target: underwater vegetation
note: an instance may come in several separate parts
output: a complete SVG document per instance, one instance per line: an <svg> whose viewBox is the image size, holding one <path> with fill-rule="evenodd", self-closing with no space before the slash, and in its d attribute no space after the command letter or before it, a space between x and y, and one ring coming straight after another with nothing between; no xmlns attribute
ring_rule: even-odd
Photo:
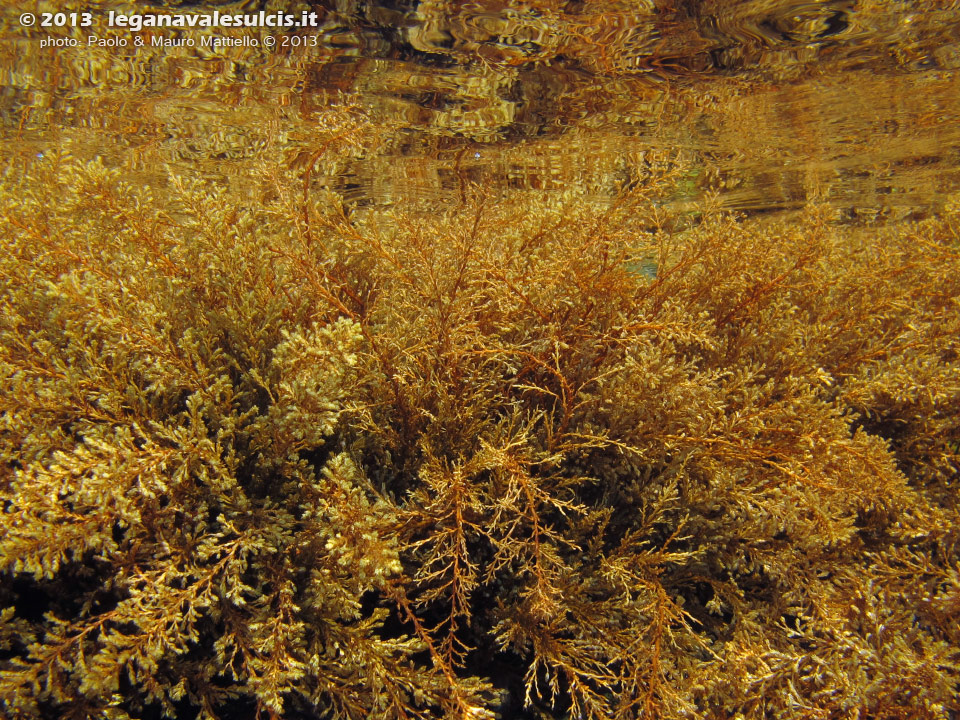
<svg viewBox="0 0 960 720"><path fill-rule="evenodd" d="M960 707L960 215L955 207L935 219L888 228L844 228L815 206L793 220L745 220L705 205L694 215L661 202L686 176L669 161L656 161L612 202L516 193L495 199L473 189L459 208L426 214L415 207L356 209L283 168L265 167L247 182L248 192L172 176L167 187L134 187L117 171L54 152L3 181L0 269L0 698L4 716L20 718L872 718L953 718Z"/></svg>

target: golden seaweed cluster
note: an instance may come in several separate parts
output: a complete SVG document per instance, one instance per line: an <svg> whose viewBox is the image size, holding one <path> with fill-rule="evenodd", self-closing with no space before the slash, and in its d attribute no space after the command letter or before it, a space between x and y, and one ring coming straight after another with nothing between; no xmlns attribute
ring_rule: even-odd
<svg viewBox="0 0 960 720"><path fill-rule="evenodd" d="M817 208L792 221L749 221L709 208L670 211L671 165L660 163L608 205L581 198L473 197L446 213L351 208L281 169L252 177L245 197L211 183L178 181L152 191L127 185L117 171L52 152L26 174L9 173L3 186L0 268L0 573L0 715L19 718L791 718L952 718L960 706L960 360L960 214L887 230L843 229Z"/></svg>

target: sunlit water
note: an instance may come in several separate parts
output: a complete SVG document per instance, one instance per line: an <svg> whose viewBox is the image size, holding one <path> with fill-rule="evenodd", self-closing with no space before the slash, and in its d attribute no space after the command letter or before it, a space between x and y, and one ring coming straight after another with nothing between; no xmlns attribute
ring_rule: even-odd
<svg viewBox="0 0 960 720"><path fill-rule="evenodd" d="M487 191L581 192L610 197L638 177L650 152L675 154L687 164L676 202L716 192L723 206L749 213L794 210L812 201L832 204L842 222L875 224L923 217L939 211L960 185L960 4L951 0L660 0L559 2L555 0L455 2L432 0L206 3L203 11L317 10L321 27L289 33L286 47L89 47L90 29L22 27L20 13L86 8L100 21L108 10L197 12L190 2L163 8L142 3L48 3L19 0L4 3L0 90L3 160L8 166L29 163L58 147L123 168L139 183L163 183L167 169L241 183L249 167L274 160L305 169L337 134L324 111L345 98L377 127L377 142L354 150L346 162L314 168L315 181L334 187L352 204L381 206L407 199L441 207L457 204L476 185ZM78 39L79 47L41 47L44 38ZM130 30L93 28L101 38L131 38ZM202 33L167 29L154 33L174 41ZM262 39L262 30L221 31L221 35Z"/></svg>

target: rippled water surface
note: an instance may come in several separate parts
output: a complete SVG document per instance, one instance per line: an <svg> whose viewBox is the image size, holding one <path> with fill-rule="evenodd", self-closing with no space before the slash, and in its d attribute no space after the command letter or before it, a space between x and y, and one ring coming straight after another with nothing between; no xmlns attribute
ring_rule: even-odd
<svg viewBox="0 0 960 720"><path fill-rule="evenodd" d="M812 200L829 202L844 221L870 225L935 214L960 185L960 3L952 0L657 0L560 2L555 0L452 2L434 0L195 3L44 2L9 0L3 4L0 85L3 159L7 165L28 163L57 147L119 166L144 183L162 182L168 169L243 183L245 168L279 158L362 205L388 205L402 199L440 206L458 203L475 183L492 192L516 189L547 193L575 189L606 197L635 180L651 152L681 156L688 167L676 202L715 192L724 206L751 213L797 209ZM148 32L144 48L90 47L87 37L131 38L130 30L104 26L106 12L221 12L317 11L319 28L276 33L285 47L153 47L153 36L200 39L204 31L170 29ZM377 142L353 149L347 161L328 167L314 161L348 131L350 120L327 112L332 104L347 101L354 109L350 117L377 125ZM25 28L20 13L72 9L92 12L94 28ZM244 28L219 34L262 41L265 31ZM79 47L42 47L44 39L77 40Z"/></svg>

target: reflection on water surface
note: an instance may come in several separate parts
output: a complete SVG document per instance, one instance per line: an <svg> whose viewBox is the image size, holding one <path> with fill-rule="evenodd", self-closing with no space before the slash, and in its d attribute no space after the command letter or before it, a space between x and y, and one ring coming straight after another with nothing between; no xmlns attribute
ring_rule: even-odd
<svg viewBox="0 0 960 720"><path fill-rule="evenodd" d="M326 125L325 109L343 95L378 126L377 143L357 149L349 163L313 170L317 181L333 185L355 204L387 205L401 198L432 204L456 203L474 182L496 192L512 188L554 192L572 188L607 197L642 171L644 154L652 150L679 154L691 167L680 201L717 191L723 206L749 212L795 209L813 199L829 201L848 222L884 222L934 213L958 185L960 10L954 0L819 0L702 0L451 2L431 0L215 3L221 11L318 11L322 27L289 34L287 47L99 48L84 47L89 31L69 28L23 29L16 20L21 11L64 10L63 4L15 0L3 12L0 107L6 158L24 163L53 145L69 145L74 153L102 156L148 182L162 182L162 166L213 176L242 177L245 165L280 156L302 166L339 131ZM95 3L76 7L133 12L165 9L144 3ZM78 37L78 48L40 48L41 37ZM153 32L175 40L202 32L166 29ZM220 32L258 38L259 29ZM96 28L103 37L130 31Z"/></svg>

